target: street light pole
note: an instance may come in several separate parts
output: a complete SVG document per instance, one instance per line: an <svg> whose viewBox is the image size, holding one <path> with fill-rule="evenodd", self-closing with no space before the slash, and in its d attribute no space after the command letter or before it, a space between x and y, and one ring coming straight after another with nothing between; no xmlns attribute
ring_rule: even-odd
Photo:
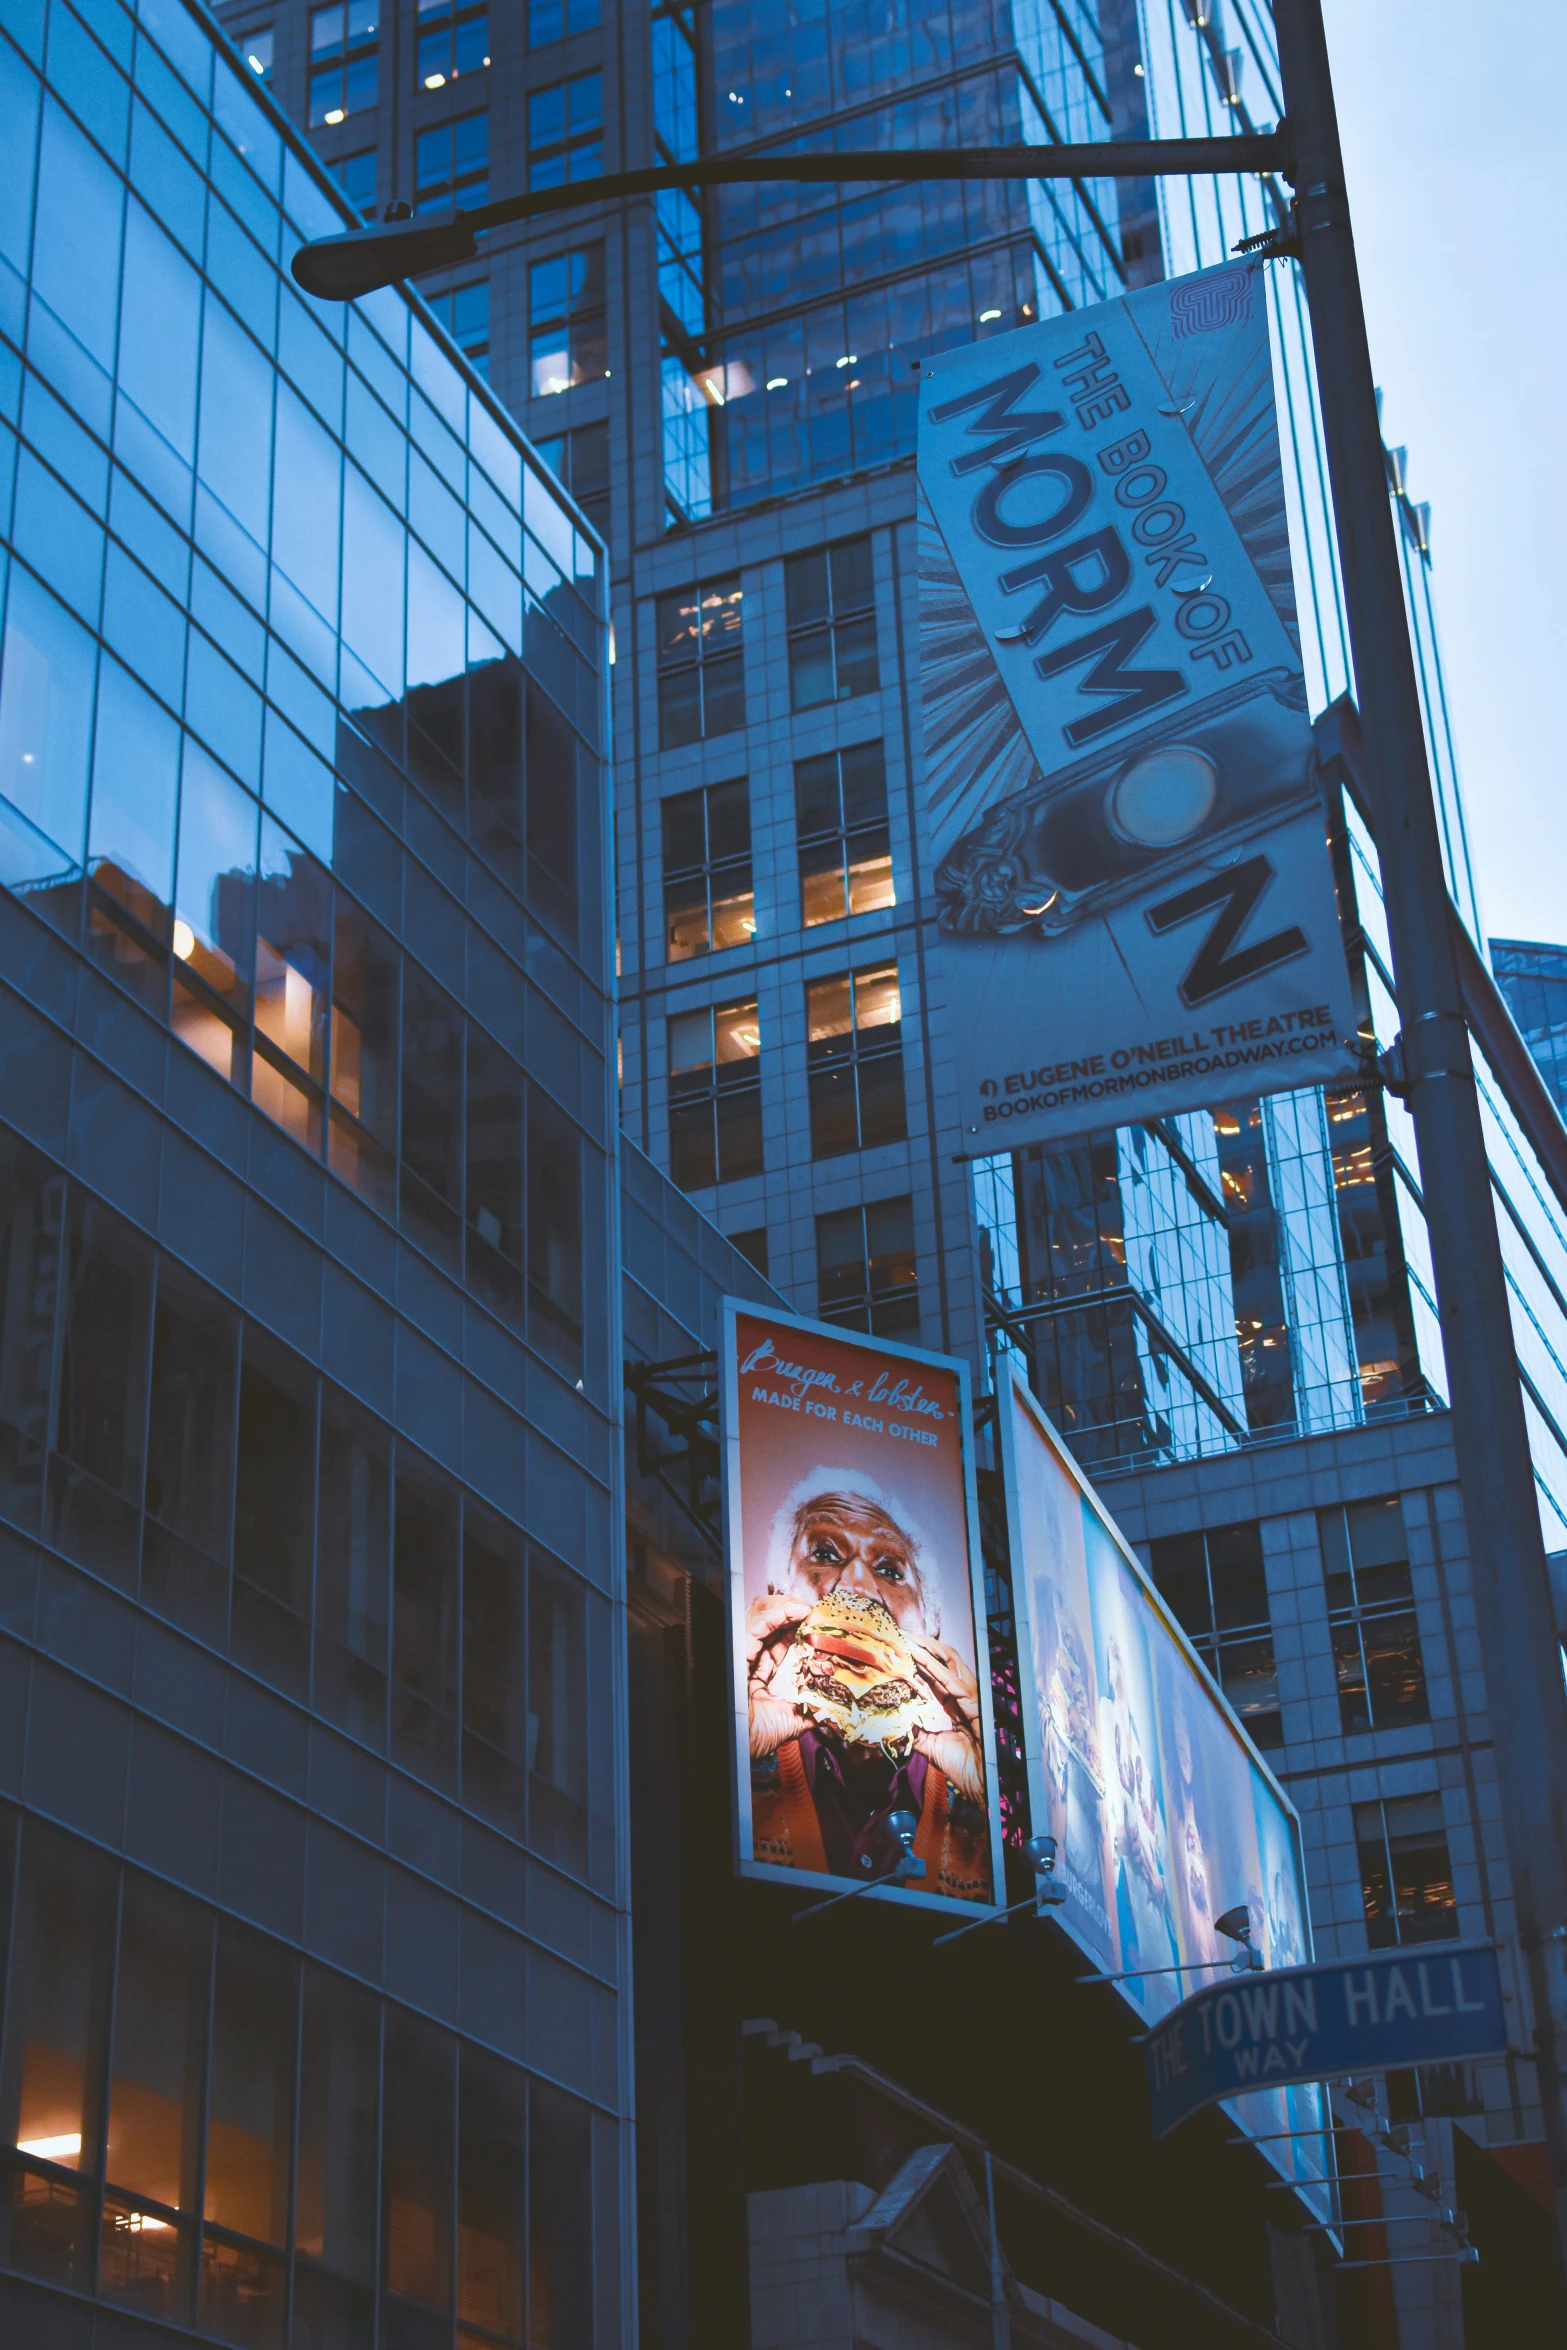
<svg viewBox="0 0 1567 2350"><path fill-rule="evenodd" d="M1564 2260L1567 2264L1567 1707L1496 1220L1404 600L1351 231L1320 0L1273 0L1287 119L1273 131L1218 138L946 150L714 156L501 199L484 207L398 218L309 243L293 255L292 273L308 294L338 301L473 257L476 235L510 222L671 189L775 180L868 184L933 179L1055 179L1239 173L1280 176L1296 187L1295 230L1308 296L1357 693L1368 751L1409 1094L1418 1143L1513 1902L1533 2005L1534 2047Z"/></svg>
<svg viewBox="0 0 1567 2350"><path fill-rule="evenodd" d="M1365 735L1409 1097L1416 1130L1513 1905L1533 2005L1534 2043L1560 2240L1567 2263L1567 1698L1541 1529L1483 1126L1466 1021L1397 548L1343 172L1321 0L1275 0L1275 25L1296 186L1298 242L1308 299L1360 717Z"/></svg>

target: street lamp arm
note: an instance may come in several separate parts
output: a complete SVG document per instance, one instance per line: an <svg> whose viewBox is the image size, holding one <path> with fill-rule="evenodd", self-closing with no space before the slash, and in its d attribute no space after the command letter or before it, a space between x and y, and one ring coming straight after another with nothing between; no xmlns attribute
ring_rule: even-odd
<svg viewBox="0 0 1567 2350"><path fill-rule="evenodd" d="M1200 139L1017 145L983 149L880 150L700 157L688 162L616 173L548 189L526 191L467 211L452 207L411 218L384 221L305 244L292 256L292 275L305 292L326 300L352 300L376 288L474 258L477 236L496 227L590 206L675 190L777 181L834 185L924 181L1136 178L1229 173L1290 176L1290 152L1284 125L1273 131Z"/></svg>

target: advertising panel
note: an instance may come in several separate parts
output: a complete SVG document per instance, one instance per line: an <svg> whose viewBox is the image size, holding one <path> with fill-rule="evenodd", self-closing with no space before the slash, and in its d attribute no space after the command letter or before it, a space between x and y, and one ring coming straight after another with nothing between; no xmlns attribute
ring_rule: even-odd
<svg viewBox="0 0 1567 2350"><path fill-rule="evenodd" d="M918 1822L911 1845L922 1874L871 1894L898 1901L989 1906L999 1881L999 1832L992 1795L990 1677L972 1469L967 1367L954 1359L731 1301L725 1304L721 1387L725 1517L734 1671L738 1864L743 1873L786 1882L859 1887L888 1876L902 1853L888 1815L906 1811Z"/></svg>
<svg viewBox="0 0 1567 2350"><path fill-rule="evenodd" d="M1053 1913L1096 1967L1108 1975L1134 1973L1119 1989L1146 2022L1154 2023L1237 1958L1237 1944L1217 1931L1216 1919L1242 1907L1265 1969L1298 1966L1312 1956L1297 1816L1020 1378L1003 1361L998 1385L1031 1826L1057 1838L1056 1882L1066 1899ZM1259 2137L1282 2174L1309 2186L1325 2177L1322 2092L1312 2086L1249 2094L1233 2102L1234 2118Z"/></svg>
<svg viewBox="0 0 1567 2350"><path fill-rule="evenodd" d="M1204 1106L1224 1097L1352 1078L1354 1021L1299 651L1261 267L1240 263L1155 285L922 362L920 436L921 649L927 782L945 981L966 1144L980 1154Z"/></svg>

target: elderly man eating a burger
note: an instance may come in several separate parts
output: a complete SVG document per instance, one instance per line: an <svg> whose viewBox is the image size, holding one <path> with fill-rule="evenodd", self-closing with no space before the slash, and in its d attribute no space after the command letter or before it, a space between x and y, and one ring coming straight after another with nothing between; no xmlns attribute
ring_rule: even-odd
<svg viewBox="0 0 1567 2350"><path fill-rule="evenodd" d="M750 1603L746 1624L754 1856L760 1861L853 1879L890 1871L897 1849L885 1822L892 1810L907 1809L920 1820L913 1850L926 1861L924 1889L954 1898L990 1900L991 1882L979 1691L973 1672L958 1652L940 1640L940 1613L918 1542L865 1479L818 1471L791 1495L777 1521L768 1590Z"/></svg>

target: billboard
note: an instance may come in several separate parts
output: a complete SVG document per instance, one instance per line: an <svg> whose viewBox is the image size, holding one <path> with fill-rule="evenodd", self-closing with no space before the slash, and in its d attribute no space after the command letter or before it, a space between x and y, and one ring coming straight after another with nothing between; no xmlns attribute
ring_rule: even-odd
<svg viewBox="0 0 1567 2350"><path fill-rule="evenodd" d="M723 1315L721 1413L734 1698L738 1864L743 1873L783 1882L840 1887L878 1883L901 1855L888 1814L912 1812L922 1877L876 1891L871 1898L989 1907L1001 1880L993 1789L990 1678L972 1466L968 1375L958 1360L729 1300Z"/></svg>
<svg viewBox="0 0 1567 2350"><path fill-rule="evenodd" d="M1241 263L1173 280L922 362L919 448L922 678L927 786L946 989L966 1148L977 1155L1192 1109L1235 1095L1353 1079L1355 1026L1299 652L1261 266Z"/></svg>
<svg viewBox="0 0 1567 2350"><path fill-rule="evenodd" d="M1254 1946L1268 1969L1298 1966L1312 1957L1298 1817L1027 1389L1004 1360L998 1366L998 1393L1031 1827L1058 1840L1055 1882L1066 1898L1054 1914L1098 1970L1134 1976L1118 1987L1150 2025L1221 1974L1238 1950L1216 1929L1216 1918L1244 1906ZM1234 2118L1259 2137L1282 2174L1308 2187L1327 2176L1321 2091L1305 2087L1250 2093L1233 2103Z"/></svg>

